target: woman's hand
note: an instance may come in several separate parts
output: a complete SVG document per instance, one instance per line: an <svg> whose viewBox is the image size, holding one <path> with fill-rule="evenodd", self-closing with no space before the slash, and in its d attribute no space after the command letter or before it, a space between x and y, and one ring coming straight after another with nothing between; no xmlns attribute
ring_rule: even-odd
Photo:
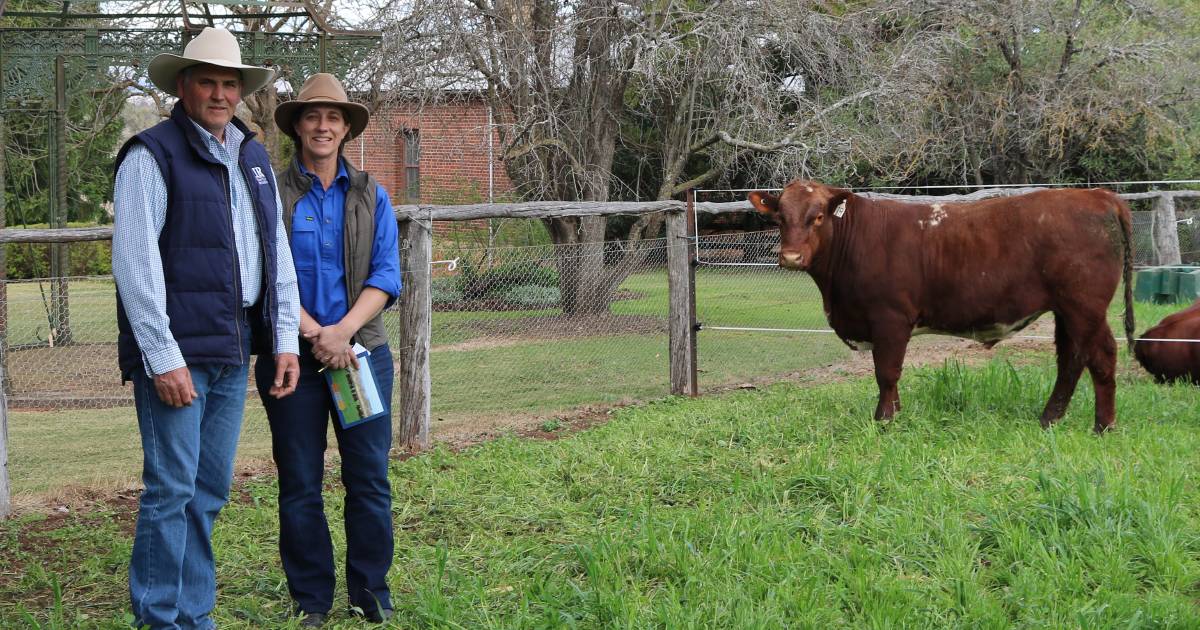
<svg viewBox="0 0 1200 630"><path fill-rule="evenodd" d="M312 344L314 357L327 367L334 368L358 367L358 363L350 343L353 332L345 330L340 324L320 327L301 334Z"/></svg>

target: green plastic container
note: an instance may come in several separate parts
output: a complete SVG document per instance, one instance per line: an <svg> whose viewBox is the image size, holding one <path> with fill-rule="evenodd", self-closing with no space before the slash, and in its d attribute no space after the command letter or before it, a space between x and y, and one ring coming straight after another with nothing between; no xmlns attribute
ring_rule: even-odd
<svg viewBox="0 0 1200 630"><path fill-rule="evenodd" d="M1200 297L1200 267L1192 265L1175 265L1148 268L1136 272L1135 279L1134 297L1136 301L1159 303L1189 303Z"/></svg>

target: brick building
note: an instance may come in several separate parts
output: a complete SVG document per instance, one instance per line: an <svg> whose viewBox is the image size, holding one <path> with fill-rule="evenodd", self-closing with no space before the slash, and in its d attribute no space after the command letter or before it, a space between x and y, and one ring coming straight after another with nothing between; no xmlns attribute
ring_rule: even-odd
<svg viewBox="0 0 1200 630"><path fill-rule="evenodd" d="M499 157L499 141L485 101L477 93L456 93L440 103L419 107L392 106L376 112L364 133L346 146L345 153L351 160L374 175L388 190L394 205L418 203L437 204L465 204L512 200L512 188Z"/></svg>

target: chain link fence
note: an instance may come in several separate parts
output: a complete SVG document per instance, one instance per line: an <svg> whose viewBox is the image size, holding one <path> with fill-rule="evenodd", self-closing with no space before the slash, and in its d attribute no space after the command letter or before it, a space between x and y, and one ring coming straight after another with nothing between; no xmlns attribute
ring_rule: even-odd
<svg viewBox="0 0 1200 630"><path fill-rule="evenodd" d="M563 412L582 405L620 402L662 395L667 391L665 239L658 238L636 243L611 242L592 252L580 245L511 247L458 250L455 270L438 264L432 286L433 317L432 358L433 411L435 418L460 420L469 417ZM17 412L52 412L61 410L133 406L129 386L121 386L116 357L116 291L110 276L7 282L7 388L9 408ZM598 274L590 288L571 297L571 307L564 309L559 266L579 271L591 268ZM398 358L399 312L394 306L384 316ZM247 405L258 407L252 390Z"/></svg>
<svg viewBox="0 0 1200 630"><path fill-rule="evenodd" d="M121 386L116 354L116 308L115 289L111 277L74 277L54 280L44 279L8 281L5 286L7 312L5 322L5 386L9 409L47 411L75 408L101 408L132 405L130 391Z"/></svg>
<svg viewBox="0 0 1200 630"><path fill-rule="evenodd" d="M845 359L850 352L828 326L820 293L808 274L778 268L779 234L777 228L737 233L723 233L699 236L696 245L696 269L697 317L701 325L698 340L700 382L706 388L748 384L795 376L806 370Z"/></svg>
<svg viewBox="0 0 1200 630"><path fill-rule="evenodd" d="M454 269L436 266L431 285L432 323L430 357L431 411L435 434L438 422L551 414L587 405L610 404L661 396L669 390L668 361L666 239L656 238L632 242L614 241L593 245L572 244L453 249Z"/></svg>
<svg viewBox="0 0 1200 630"><path fill-rule="evenodd" d="M487 433L521 419L554 424L556 417L592 408L665 396L671 389L668 331L669 299L665 238L586 245L513 244L499 228L491 246L467 239L435 235L431 295L430 381L431 431L434 440L447 431ZM131 476L136 472L137 436L129 385L121 386L116 357L116 299L111 276L5 282L4 321L5 390L9 405L14 487L19 492L39 475L56 478L55 462L50 460L42 471L29 472L28 454L64 440L87 446L95 434L96 459L117 440L122 442ZM851 353L828 329L819 292L806 274L778 269L779 232L748 212L745 226L725 214L718 226L702 214L699 235L694 241L700 386L703 391L765 383L843 360ZM257 394L249 381L242 455L269 457L269 439ZM1200 211L1200 201L1179 199L1177 232L1185 264L1200 259L1200 226L1188 221ZM1152 264L1153 200L1132 203L1139 265ZM383 314L396 359L402 358L399 303ZM96 463L96 475L108 474L107 464Z"/></svg>
<svg viewBox="0 0 1200 630"><path fill-rule="evenodd" d="M458 246L455 242L434 244L452 266L435 263L432 284L431 401L435 419L560 412L582 405L638 400L661 395L669 389L666 355L668 313L665 238L611 242L597 245ZM10 409L21 411L132 406L129 388L121 385L116 362L115 290L111 277L72 277L67 279L7 280L4 338L6 353L5 389ZM781 373L813 363L799 356L745 366L739 357L771 350L754 346L747 334L767 329L803 339L804 350L824 354L825 336L832 340L816 287L807 276L776 267L779 243L777 229L702 234L696 241L697 313L703 332L700 344L701 384L716 387L768 373ZM1185 264L1200 261L1200 200L1180 200L1177 230ZM1151 200L1133 200L1137 265L1154 265L1150 233L1154 219ZM400 316L395 306L384 317L395 347Z"/></svg>
<svg viewBox="0 0 1200 630"><path fill-rule="evenodd" d="M4 321L5 363L5 390L9 409L13 411L51 412L68 409L91 409L133 406L131 385L122 385L117 360L116 288L111 275L54 279L9 280L4 282L6 313ZM399 322L395 305L384 314L390 337L395 338ZM252 379L248 384L248 406L258 405Z"/></svg>
<svg viewBox="0 0 1200 630"><path fill-rule="evenodd" d="M1135 266L1142 267L1164 264L1156 254L1154 243L1155 224L1161 220L1154 211L1156 199L1136 199L1127 201L1132 211L1135 256ZM1190 198L1176 198L1174 202L1176 214L1174 229L1177 236L1182 264L1200 265L1200 199Z"/></svg>

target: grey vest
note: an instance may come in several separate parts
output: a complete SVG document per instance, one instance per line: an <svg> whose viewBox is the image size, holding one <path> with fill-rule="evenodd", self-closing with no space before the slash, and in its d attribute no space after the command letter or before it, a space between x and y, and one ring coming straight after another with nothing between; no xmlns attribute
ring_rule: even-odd
<svg viewBox="0 0 1200 630"><path fill-rule="evenodd" d="M347 292L348 305L352 308L361 293L370 274L372 247L374 239L377 182L367 173L356 169L347 161L345 166L349 179L344 211L344 275ZM292 230L292 221L298 201L312 188L312 180L300 170L294 159L288 169L277 176L283 209L282 218L290 242ZM353 339L368 349L375 349L388 341L381 312L370 320L354 335Z"/></svg>

